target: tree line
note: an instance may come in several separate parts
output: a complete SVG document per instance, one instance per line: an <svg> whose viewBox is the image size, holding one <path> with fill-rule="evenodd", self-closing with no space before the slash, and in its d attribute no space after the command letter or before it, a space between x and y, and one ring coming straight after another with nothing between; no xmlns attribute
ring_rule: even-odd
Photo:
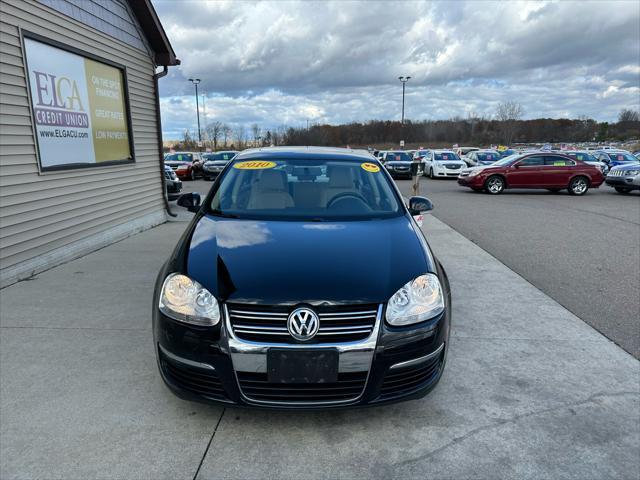
<svg viewBox="0 0 640 480"><path fill-rule="evenodd" d="M248 129L243 126L230 127L222 122L214 122L206 126L203 131L204 143L203 148L219 149L226 148L239 150L250 147L278 145L357 146L377 146L381 148L398 145L399 140L404 140L407 146L414 145L444 146L455 143L470 145L489 145L494 144L578 142L625 140L640 138L640 114L637 110L625 109L620 112L617 122L601 122L585 117L574 119L557 119L545 118L522 120L523 112L522 106L515 102L506 102L499 105L493 118L470 114L466 118L456 117L446 120L405 121L404 126L400 121L376 120L337 125L315 124L305 127L291 127L283 126L273 129L263 129L255 123ZM185 132L184 138L175 148L189 150L197 148L197 139L189 132Z"/></svg>

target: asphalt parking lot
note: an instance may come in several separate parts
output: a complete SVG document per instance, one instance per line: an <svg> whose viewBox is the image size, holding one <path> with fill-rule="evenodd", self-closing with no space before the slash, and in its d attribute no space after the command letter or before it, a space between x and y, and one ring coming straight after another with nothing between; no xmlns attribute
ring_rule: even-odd
<svg viewBox="0 0 640 480"><path fill-rule="evenodd" d="M448 271L453 291L453 322L447 367L440 385L426 398L384 407L330 412L271 412L201 405L178 400L164 387L155 367L150 318L152 282L190 217L183 209L177 219L0 291L0 478L133 478L251 479L256 478L515 478L638 479L640 471L640 363L495 258L433 216L427 216L424 229L432 247ZM209 184L195 182L187 188L208 188Z"/></svg>
<svg viewBox="0 0 640 480"><path fill-rule="evenodd" d="M421 183L423 194L432 199L436 207L432 214L475 243L636 357L640 359L640 191L624 196L605 186L590 190L584 197L574 197L565 192L554 194L545 190L508 190L499 196L476 193L467 188L460 187L455 180L443 179L432 180L424 178ZM408 196L410 191L410 180L398 180L401 190Z"/></svg>

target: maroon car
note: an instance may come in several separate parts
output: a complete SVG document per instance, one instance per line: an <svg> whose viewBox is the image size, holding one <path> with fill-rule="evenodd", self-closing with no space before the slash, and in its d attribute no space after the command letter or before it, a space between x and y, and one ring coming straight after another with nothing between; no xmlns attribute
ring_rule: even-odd
<svg viewBox="0 0 640 480"><path fill-rule="evenodd" d="M542 152L532 152L534 153L517 154L506 157L490 165L468 169L461 172L457 180L460 185L469 187L476 191L485 191L491 194L500 194L505 188L531 188L546 189L556 192L566 188L572 195L583 195L591 188L598 188L604 181L604 177L599 168L561 154Z"/></svg>

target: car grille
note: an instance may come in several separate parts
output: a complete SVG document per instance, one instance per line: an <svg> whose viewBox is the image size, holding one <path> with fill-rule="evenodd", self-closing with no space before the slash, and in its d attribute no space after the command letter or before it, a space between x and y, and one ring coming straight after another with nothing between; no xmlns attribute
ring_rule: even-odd
<svg viewBox="0 0 640 480"><path fill-rule="evenodd" d="M204 369L189 366L180 362L171 360L160 351L159 354L161 367L165 376L170 380L170 382L183 389L196 394L217 399L227 399L226 395L221 383L220 379L214 370Z"/></svg>
<svg viewBox="0 0 640 480"><path fill-rule="evenodd" d="M445 167L448 169L460 169L461 167L461 165L455 165L445 164Z"/></svg>
<svg viewBox="0 0 640 480"><path fill-rule="evenodd" d="M441 354L426 363L424 363L413 366L391 370L385 375L381 389L380 399L384 399L404 394L420 387L429 382L437 373L443 354Z"/></svg>
<svg viewBox="0 0 640 480"><path fill-rule="evenodd" d="M267 343L301 343L293 339L288 332L287 325L288 316L295 307L271 307L235 304L228 304L227 309L232 330L236 337L243 340ZM368 305L361 305L318 307L313 309L318 315L320 321L319 331L313 339L302 343L306 344L329 343L340 343L364 340L369 337L375 326L378 307L377 303Z"/></svg>
<svg viewBox="0 0 640 480"><path fill-rule="evenodd" d="M258 401L279 403L336 402L343 402L357 399L363 392L368 374L367 372L348 372L338 373L338 382L328 383L293 383L289 384L279 383L269 383L267 373L237 372L238 383L243 393L248 399Z"/></svg>
<svg viewBox="0 0 640 480"><path fill-rule="evenodd" d="M627 176L627 171L623 170L613 170L608 173L608 176Z"/></svg>

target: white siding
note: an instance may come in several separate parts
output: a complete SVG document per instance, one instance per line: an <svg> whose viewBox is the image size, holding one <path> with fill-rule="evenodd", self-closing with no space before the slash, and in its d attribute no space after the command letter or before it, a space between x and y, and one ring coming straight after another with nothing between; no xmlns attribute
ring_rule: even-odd
<svg viewBox="0 0 640 480"><path fill-rule="evenodd" d="M122 235L127 233L126 225L131 224L131 232L164 219L163 193L160 172L153 76L155 67L148 53L102 33L33 0L1 0L0 5L0 275L5 277L2 283L6 284L6 271L19 272L21 264L35 266L39 257L47 258L48 266L57 262L50 253L75 243L83 244L85 253L91 236L105 236L104 232L115 229ZM124 65L127 69L135 160L134 164L63 171L39 174L31 120L20 36L18 27Z"/></svg>

